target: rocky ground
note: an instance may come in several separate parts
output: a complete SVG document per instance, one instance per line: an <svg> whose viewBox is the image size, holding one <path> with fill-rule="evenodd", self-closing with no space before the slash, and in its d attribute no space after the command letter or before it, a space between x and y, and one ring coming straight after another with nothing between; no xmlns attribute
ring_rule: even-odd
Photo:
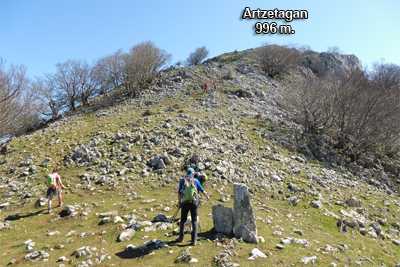
<svg viewBox="0 0 400 267"><path fill-rule="evenodd" d="M0 156L0 219L1 265L54 266L122 266L135 264L141 266L217 266L257 266L261 265L282 266L297 266L307 264L322 266L400 266L400 228L399 169L393 161L383 161L370 158L352 163L331 147L325 137L301 137L301 126L293 122L292 115L281 107L284 100L284 83L267 77L256 68L248 56L251 50L242 52L226 54L195 67L170 67L137 99L127 99L111 107L95 110L87 109L65 117L32 134L12 139ZM205 188L211 195L209 203L202 199L199 208L202 229L197 246L191 248L189 234L181 245L170 241L176 240L178 227L170 221L176 210L178 182L187 167L192 167L210 177ZM233 183L245 183L250 194L257 228L256 240L250 243L227 233L217 233L213 223L213 210L220 204L234 208ZM59 166L61 176L66 187L64 193L64 206L59 209L57 200L53 202L54 212L47 215L44 177L55 165ZM201 83L217 81L217 90L206 94L200 88ZM311 70L304 66L299 69L300 74L311 75Z"/></svg>

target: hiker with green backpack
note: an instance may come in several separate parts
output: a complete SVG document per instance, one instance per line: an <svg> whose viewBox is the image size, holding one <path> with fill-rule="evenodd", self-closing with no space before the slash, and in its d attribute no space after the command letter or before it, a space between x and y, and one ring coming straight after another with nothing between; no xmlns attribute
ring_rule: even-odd
<svg viewBox="0 0 400 267"><path fill-rule="evenodd" d="M181 209L182 207L181 216L181 220L179 236L176 242L182 242L184 238L184 226L187 219L188 213L190 210L192 222L191 245L195 246L197 241L197 221L198 213L197 215L198 199L198 192L201 191L208 201L210 199L208 195L198 180L193 177L195 172L193 168L189 168L187 171L187 176L180 180L179 184L178 195L178 204Z"/></svg>
<svg viewBox="0 0 400 267"><path fill-rule="evenodd" d="M56 166L55 168L53 168L52 174L48 174L46 177L46 184L48 188L47 191L47 197L49 198L48 205L48 212L51 213L52 211L51 207L52 205L52 200L54 196L58 196L59 204L60 208L62 205L61 187L63 189L64 187L59 174L59 170Z"/></svg>

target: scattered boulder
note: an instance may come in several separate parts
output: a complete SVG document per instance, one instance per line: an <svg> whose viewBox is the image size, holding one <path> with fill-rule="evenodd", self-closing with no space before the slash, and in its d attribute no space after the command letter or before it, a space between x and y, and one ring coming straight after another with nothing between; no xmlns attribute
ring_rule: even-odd
<svg viewBox="0 0 400 267"><path fill-rule="evenodd" d="M49 254L44 251L39 251L39 250L28 254L28 255L25 256L25 259L35 260L40 258L39 257L44 259L49 258Z"/></svg>
<svg viewBox="0 0 400 267"><path fill-rule="evenodd" d="M361 207L363 204L362 200L355 198L357 197L352 196L347 200L345 202L348 206L349 207Z"/></svg>
<svg viewBox="0 0 400 267"><path fill-rule="evenodd" d="M321 202L319 201L311 201L311 205L315 208L322 209L324 208Z"/></svg>
<svg viewBox="0 0 400 267"><path fill-rule="evenodd" d="M290 197L288 201L289 201L289 203L293 206L297 206L300 201L300 200L299 198L295 196L296 197Z"/></svg>
<svg viewBox="0 0 400 267"><path fill-rule="evenodd" d="M136 231L130 228L125 230L120 234L120 236L118 238L118 242L124 242L129 240L134 236L135 232Z"/></svg>
<svg viewBox="0 0 400 267"><path fill-rule="evenodd" d="M111 218L109 217L104 217L102 220L102 224L105 224L110 222L111 220Z"/></svg>
<svg viewBox="0 0 400 267"><path fill-rule="evenodd" d="M155 219L157 222L164 222L168 221L167 217L163 214L161 213L157 215Z"/></svg>
<svg viewBox="0 0 400 267"><path fill-rule="evenodd" d="M251 252L252 256L251 256L247 259L252 260L253 260L259 257L262 258L267 258L267 255L262 252L257 248L254 248Z"/></svg>
<svg viewBox="0 0 400 267"><path fill-rule="evenodd" d="M36 201L35 206L37 206L42 207L46 205L48 201L48 199L46 198L41 197Z"/></svg>
<svg viewBox="0 0 400 267"><path fill-rule="evenodd" d="M313 256L311 257L302 257L300 261L301 262L305 264L311 263L315 263L317 259L317 256Z"/></svg>
<svg viewBox="0 0 400 267"><path fill-rule="evenodd" d="M370 227L372 227L378 236L380 234L382 230L381 226L377 223L376 222L372 222L370 225Z"/></svg>
<svg viewBox="0 0 400 267"><path fill-rule="evenodd" d="M12 225L10 223L6 222L0 222L0 230L6 229L10 227Z"/></svg>
<svg viewBox="0 0 400 267"><path fill-rule="evenodd" d="M68 215L71 215L74 211L75 213L75 207L71 205L67 205L66 204L65 209Z"/></svg>

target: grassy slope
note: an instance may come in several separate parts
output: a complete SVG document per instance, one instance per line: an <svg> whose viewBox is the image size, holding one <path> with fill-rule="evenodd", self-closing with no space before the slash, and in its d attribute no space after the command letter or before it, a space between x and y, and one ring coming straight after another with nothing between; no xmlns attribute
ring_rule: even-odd
<svg viewBox="0 0 400 267"><path fill-rule="evenodd" d="M176 209L172 201L176 201L177 179L184 174L175 172L173 183L164 185L162 180L153 180L153 176L143 177L135 172L127 174L121 190L107 186L91 185L97 189L91 191L75 188L75 184L83 182L75 175L87 172L85 168L61 168L61 174L65 184L70 185L65 196L65 204L81 205L80 213L87 209L91 211L88 216L64 217L52 222L56 214L47 215L46 208L34 208L33 204L39 195L45 196L45 188L41 178L48 172L48 168L38 167L37 180L31 184L40 186L40 192L28 202L12 197L12 204L0 213L2 220L18 212L18 220L12 220L12 228L0 232L1 253L0 265L4 266L12 259L25 266L55 266L58 257L65 256L73 261L72 266L88 258L86 257L77 259L72 255L74 251L83 246L97 247L98 256L105 254L112 257L102 262L102 266L129 266L133 263L137 266L184 266L188 264L174 264L175 259L189 246L189 234L183 244L156 250L154 255L144 255L138 258L126 259L119 257L129 243L138 246L151 239L166 241L174 240L176 236L166 238L165 234L175 230L148 232L138 231L130 241L123 243L115 242L121 230L119 224L98 225L101 220L95 213L117 210L120 216L129 214L135 209L141 220L151 220L161 212L171 217ZM257 245L237 243L234 250L239 254L231 260L243 266L274 265L279 266L300 265L300 257L318 255L317 265L325 266L334 261L341 266L355 266L355 261L367 257L374 261L375 266L384 263L389 266L393 266L394 261L400 258L399 247L381 239L375 240L351 230L348 236L340 233L336 227L336 219L323 215L322 211L310 207L309 201L317 198L304 195L302 201L297 207L290 206L288 202L270 198L272 193L260 191L253 198L256 216L262 219L257 221L259 236L265 237L265 242ZM127 131L133 127L121 128L127 121L136 122L144 111L133 108L123 114L108 116L100 119L94 114L82 115L76 120L60 127L55 131L13 140L11 145L17 149L14 153L7 155L9 162L7 166L16 166L30 155L36 155L35 163L36 167L47 157L51 157L54 162L58 162L80 142L88 141L98 130L114 132L118 130ZM213 266L213 257L227 249L222 246L218 246L214 242L205 240L214 236L212 219L209 215L213 204L217 204L221 195L215 190L221 188L219 183L215 188L210 181L205 188L212 193L212 200L199 208L203 232L200 237L204 239L198 246L190 249L193 257L200 261L193 266ZM28 252L25 246L17 245L31 238L36 244L33 250L44 250L51 255L48 261L33 262L22 259ZM375 194L367 198L364 202L370 213L382 214L385 208L381 202L385 198L393 204L392 197ZM311 244L311 249L295 244L285 245L285 249L281 251L275 248L282 238L287 236L307 239ZM250 252L256 246L270 257L266 259L246 260ZM303 171L299 176L286 177L285 184L291 181L308 190ZM347 250L334 253L324 253L322 248L328 244L336 248L341 244L348 245ZM145 127L148 131L166 119L161 115L154 115ZM178 101L171 99L151 108L157 110L164 110ZM266 160L271 169L278 170L284 167L283 163ZM254 146L262 144L261 140L249 131L248 135ZM259 127L259 122L255 119L246 119L242 122L251 127ZM277 224L284 229L282 237L276 237L271 235L276 229ZM5 165L0 165L0 176L11 177ZM201 117L214 114L193 114L189 107L184 107L184 113ZM224 195L232 194L232 184L224 185ZM340 206L329 207L324 205L331 211L340 216ZM293 228L302 229L306 235L301 237L293 233ZM64 236L71 230L77 231L68 242L63 242L69 238ZM200 93L189 96L194 102L203 97ZM144 148L139 146L130 151L132 155L141 152ZM138 197L128 201L127 193L136 192ZM278 195L280 199L288 194L288 190L283 185L283 194ZM83 238L77 237L81 232L87 232L89 237ZM47 145L49 140L61 140L58 144ZM45 236L52 231L60 231L59 235ZM290 157L291 153L282 149L280 153ZM173 208L168 212L161 210L167 205ZM367 186L363 185L364 192L358 192L357 197L367 191ZM157 199L151 203L140 203L148 199ZM225 205L233 207L233 198ZM272 226L262 221L267 219L271 220ZM0 189L0 195L5 194L8 190ZM209 131L214 135L219 136L218 131ZM319 165L313 165L314 170L319 170ZM346 194L354 193L347 190L341 190ZM398 207L392 206L393 212L398 211ZM121 210L122 204L127 204L125 210ZM392 217L387 222L393 222L397 220ZM94 207L92 203L97 203L99 207ZM370 208L370 204L374 204L376 208ZM173 112L171 115L175 116L179 113ZM0 156L1 162L6 156ZM84 202L89 205L83 208ZM174 174L168 172L167 177ZM267 204L264 208L259 204ZM366 265L374 266L365 261ZM316 186L323 192L323 188ZM292 218L286 217L290 213ZM110 144L105 145L110 148Z"/></svg>

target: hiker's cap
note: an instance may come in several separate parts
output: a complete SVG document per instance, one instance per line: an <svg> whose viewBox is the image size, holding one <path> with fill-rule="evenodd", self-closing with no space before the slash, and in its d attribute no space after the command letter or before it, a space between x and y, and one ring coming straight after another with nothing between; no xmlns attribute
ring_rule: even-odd
<svg viewBox="0 0 400 267"><path fill-rule="evenodd" d="M192 168L190 168L186 171L189 173L195 173L195 170Z"/></svg>

